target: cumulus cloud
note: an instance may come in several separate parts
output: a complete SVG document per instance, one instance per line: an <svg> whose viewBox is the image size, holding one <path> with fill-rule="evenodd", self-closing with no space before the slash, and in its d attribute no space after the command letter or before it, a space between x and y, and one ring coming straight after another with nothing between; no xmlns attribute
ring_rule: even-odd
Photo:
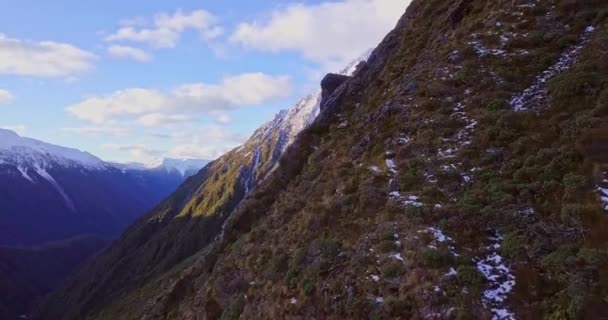
<svg viewBox="0 0 608 320"><path fill-rule="evenodd" d="M209 159L213 160L219 157L231 149L232 148L210 146L191 144L187 144L183 145L178 145L171 149L168 153L168 157L172 158L185 159Z"/></svg>
<svg viewBox="0 0 608 320"><path fill-rule="evenodd" d="M102 145L102 149L114 151L122 154L121 158L144 163L154 163L163 158L183 158L214 159L220 156L231 149L243 143L247 137L241 134L228 131L225 127L214 125L203 126L205 127L195 128L191 127L183 130L166 133L148 135L165 140L161 145L170 146L165 149L149 141L144 143L124 144L106 144Z"/></svg>
<svg viewBox="0 0 608 320"><path fill-rule="evenodd" d="M133 134L133 133L130 129L113 126L91 126L87 127L74 127L62 128L62 131L70 133L74 133L84 135L103 135L119 137L129 136Z"/></svg>
<svg viewBox="0 0 608 320"><path fill-rule="evenodd" d="M36 42L10 38L5 35L0 33L0 74L4 74L37 77L72 77L84 73L93 69L96 56L89 52L69 44L49 41Z"/></svg>
<svg viewBox="0 0 608 320"><path fill-rule="evenodd" d="M333 67L346 64L368 49L377 45L384 36L392 29L409 4L410 0L341 0L310 5L302 4L291 4L280 8L274 11L267 17L258 21L249 22L240 24L230 38L231 42L247 48L270 52L292 51L302 54L304 58L314 62Z"/></svg>
<svg viewBox="0 0 608 320"><path fill-rule="evenodd" d="M204 10L198 10L187 13L181 10L177 10L174 14L163 13L157 14L154 18L152 23L147 26L141 26L148 24L142 19L131 20L115 32L107 36L104 40L112 42L124 41L145 43L156 48L172 48L176 46L181 37L182 33L192 30L198 33L203 39L208 40L214 39L222 34L223 30L218 24L218 19L212 14Z"/></svg>
<svg viewBox="0 0 608 320"><path fill-rule="evenodd" d="M191 117L181 114L168 114L156 113L152 113L139 117L136 121L136 123L145 126L151 126L149 127L172 124L189 121Z"/></svg>
<svg viewBox="0 0 608 320"><path fill-rule="evenodd" d="M166 151L157 149L145 144L127 144L123 145L119 144L104 144L100 146L102 149L115 151L126 152L129 156L132 161L140 161L146 163L153 159L161 157Z"/></svg>
<svg viewBox="0 0 608 320"><path fill-rule="evenodd" d="M167 157L185 158L215 159L237 146L242 144L248 137L242 134L228 131L223 127L218 125L210 125L196 130L177 132L173 136L175 146L167 152Z"/></svg>
<svg viewBox="0 0 608 320"><path fill-rule="evenodd" d="M1 89L0 90L0 104L7 104L13 101L14 99L14 97L12 93L7 90Z"/></svg>
<svg viewBox="0 0 608 320"><path fill-rule="evenodd" d="M117 58L125 58L134 60L140 62L149 62L153 60L153 56L143 50L136 48L128 46L118 45L110 45L107 50L110 55Z"/></svg>
<svg viewBox="0 0 608 320"><path fill-rule="evenodd" d="M153 89L133 88L118 91L105 96L94 97L88 98L81 102L67 107L67 111L78 118L100 124L123 118L136 117L140 124L152 124L161 122L163 118L174 121L187 120L181 115L223 115L224 112L242 107L258 105L288 96L291 89L289 77L283 76L273 76L260 73L248 73L224 78L220 84L211 84L199 83L182 85L169 92L165 92Z"/></svg>

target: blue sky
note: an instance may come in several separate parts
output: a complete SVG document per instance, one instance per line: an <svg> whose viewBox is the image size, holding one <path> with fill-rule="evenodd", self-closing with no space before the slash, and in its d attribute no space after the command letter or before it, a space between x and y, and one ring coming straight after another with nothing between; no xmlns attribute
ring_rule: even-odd
<svg viewBox="0 0 608 320"><path fill-rule="evenodd" d="M394 25L405 10L407 0L280 1L244 0L204 1L157 1L141 0L96 2L68 0L46 1L22 0L3 3L0 13L0 127L12 129L23 135L88 151L106 160L149 162L161 157L193 157L211 159L240 144L259 126L280 110L291 106L302 96L316 89L324 73L337 70L369 48L375 46Z"/></svg>

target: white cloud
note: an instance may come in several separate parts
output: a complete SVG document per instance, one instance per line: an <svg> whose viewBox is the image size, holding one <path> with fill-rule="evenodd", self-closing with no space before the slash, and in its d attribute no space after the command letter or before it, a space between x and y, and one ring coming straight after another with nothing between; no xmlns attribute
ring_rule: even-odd
<svg viewBox="0 0 608 320"><path fill-rule="evenodd" d="M179 132L173 135L175 146L168 151L166 157L183 158L215 159L237 146L242 144L247 139L246 135L227 131L224 127L216 125L212 125L191 131Z"/></svg>
<svg viewBox="0 0 608 320"><path fill-rule="evenodd" d="M122 152L126 152L129 156L130 162L138 162L147 163L154 159L161 157L166 151L157 149L145 144L129 144L125 145L117 144L104 144L100 147L105 150L109 150Z"/></svg>
<svg viewBox="0 0 608 320"><path fill-rule="evenodd" d="M117 58L126 58L134 60L140 62L149 62L153 60L152 56L143 50L136 48L128 46L116 45L110 45L107 50L110 55Z"/></svg>
<svg viewBox="0 0 608 320"><path fill-rule="evenodd" d="M26 134L27 130L27 128L25 125L21 124L16 124L18 125L10 125L0 126L0 128L9 130L13 131L22 136Z"/></svg>
<svg viewBox="0 0 608 320"><path fill-rule="evenodd" d="M91 53L69 44L47 41L38 42L21 40L7 37L6 35L0 33L0 74L4 74L39 77L72 77L89 71L94 68L95 55Z"/></svg>
<svg viewBox="0 0 608 320"><path fill-rule="evenodd" d="M349 62L368 49L377 45L380 41L395 25L399 18L404 12L410 0L341 0L311 5L299 4L291 4L276 10L263 20L240 24L230 38L231 42L241 45L246 48L255 49L268 52L292 51L301 53L306 59L332 67L341 66Z"/></svg>
<svg viewBox="0 0 608 320"><path fill-rule="evenodd" d="M2 104L6 104L11 103L14 99L14 97L12 93L7 90L1 89L0 90L0 105Z"/></svg>
<svg viewBox="0 0 608 320"><path fill-rule="evenodd" d="M220 124L225 125L231 122L232 119L231 118L228 114L221 112L220 112L213 115L216 119L216 122Z"/></svg>
<svg viewBox="0 0 608 320"><path fill-rule="evenodd" d="M227 131L224 126L216 125L208 125L204 127L175 133L173 135L176 142L180 143L189 142L202 145L203 144L227 143L236 144L242 144L248 137L245 135L233 132Z"/></svg>
<svg viewBox="0 0 608 320"><path fill-rule="evenodd" d="M141 18L133 20L129 20L128 23L123 23L123 27L106 37L105 40L110 42L125 41L145 43L157 48L172 48L176 46L182 35L185 31L192 30L198 32L201 37L206 40L210 40L219 36L223 33L223 29L219 26L217 17L204 10L197 10L186 14L182 10L178 10L172 14L162 13L155 16L152 24L148 27L140 27L146 23Z"/></svg>
<svg viewBox="0 0 608 320"><path fill-rule="evenodd" d="M226 147L217 147L200 145L192 144L186 144L184 145L178 145L171 149L168 153L168 158L200 159L204 159L213 160L219 157L224 154L232 148Z"/></svg>
<svg viewBox="0 0 608 320"><path fill-rule="evenodd" d="M173 120L186 120L174 115L221 115L218 119L225 120L224 112L242 107L258 105L272 101L289 95L291 89L289 77L283 76L273 76L260 73L252 73L226 77L220 84L206 84L202 83L181 85L170 92L163 92L158 90L138 88L131 88L115 92L105 96L92 97L74 105L69 106L66 110L78 118L100 124L114 121L121 118L137 117L141 124L149 124L160 121L160 115L173 115Z"/></svg>
<svg viewBox="0 0 608 320"><path fill-rule="evenodd" d="M150 142L127 144L116 144L114 143L101 145L102 149L118 152L120 158L128 162L156 163L160 158L185 158L214 159L222 155L233 148L243 143L248 138L244 135L227 131L225 127L214 125L210 125L199 128L190 128L170 133L153 135L157 138L161 138L166 141L161 144ZM169 146L165 149L158 145Z"/></svg>
<svg viewBox="0 0 608 320"><path fill-rule="evenodd" d="M155 126L175 124L177 123L189 121L191 117L181 114L170 114L154 113L150 113L152 114L147 114L140 117L136 120L136 123L145 126Z"/></svg>
<svg viewBox="0 0 608 320"><path fill-rule="evenodd" d="M133 133L130 129L112 126L92 126L88 127L74 127L62 128L61 130L65 132L72 133L87 135L103 135L120 137L129 136L133 134Z"/></svg>

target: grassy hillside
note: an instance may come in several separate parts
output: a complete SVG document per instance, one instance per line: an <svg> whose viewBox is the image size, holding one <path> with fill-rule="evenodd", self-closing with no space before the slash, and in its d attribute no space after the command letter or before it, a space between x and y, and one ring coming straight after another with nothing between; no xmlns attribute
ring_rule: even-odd
<svg viewBox="0 0 608 320"><path fill-rule="evenodd" d="M597 188L605 184L606 153L602 145L608 118L608 2L596 0L556 0L474 1L414 0L404 17L355 75L324 100L320 117L310 129L302 133L281 159L279 167L228 217L222 233L215 242L126 290L116 299L77 310L93 319L511 319L597 319L608 318L608 218ZM176 230L170 242L191 243L186 229ZM187 201L204 204L207 200L199 193ZM191 206L190 219L206 220ZM72 299L83 292L79 290L62 297ZM66 319L74 318L73 308L69 306Z"/></svg>
<svg viewBox="0 0 608 320"><path fill-rule="evenodd" d="M233 150L209 164L196 175L190 178L176 190L177 191L127 229L123 235L80 271L67 285L51 295L43 304L38 317L49 319L79 319L92 310L96 310L109 303L122 300L125 294L143 285L187 259L213 241L221 232L223 223L241 200L275 167L281 154L281 140L278 132L261 128L243 146ZM72 306L66 311L66 303Z"/></svg>

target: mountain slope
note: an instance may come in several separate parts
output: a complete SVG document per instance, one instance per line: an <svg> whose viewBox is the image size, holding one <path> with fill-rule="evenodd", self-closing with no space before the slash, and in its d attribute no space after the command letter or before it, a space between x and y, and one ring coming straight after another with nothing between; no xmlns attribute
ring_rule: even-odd
<svg viewBox="0 0 608 320"><path fill-rule="evenodd" d="M84 234L93 234L106 237L115 236L133 221L168 195L185 179L186 167L180 170L173 169L167 170L163 167L147 170L132 170L111 165L90 154L19 136L13 132L0 129L0 245L33 245L60 240Z"/></svg>
<svg viewBox="0 0 608 320"><path fill-rule="evenodd" d="M187 259L168 264L142 281L112 288L117 298L94 302L103 295L78 299L91 285L86 276L109 276L111 284L119 274L102 272L94 265L121 258L120 252L111 260L97 260L65 290L59 292L37 313L39 319L76 319L88 313L90 319L511 319L599 319L608 317L608 218L604 209L606 164L606 130L608 122L607 3L603 1L530 1L414 0L397 26L350 79L328 76L318 119L288 147L277 166L228 217L217 239ZM205 221L215 216L206 214L208 193L193 192L186 186L166 206L175 234L165 239L181 247L196 241L197 232L183 237L190 225L181 221ZM118 249L135 234L130 230L113 247ZM150 248L133 253L142 256L159 252ZM213 163L229 172L231 163ZM168 208L186 202L185 211ZM145 228L141 221L132 228Z"/></svg>
<svg viewBox="0 0 608 320"><path fill-rule="evenodd" d="M224 222L240 201L275 169L279 159L289 144L293 142L298 133L312 122L319 112L320 92L305 97L292 108L282 111L272 120L256 130L244 145L233 150L209 164L202 170L179 187L176 192L148 214L140 219L125 232L122 237L82 270L74 281L49 299L48 305L61 301L68 301L75 306L68 314L58 306L45 312L45 317L79 318L88 311L116 299L129 290L140 286L156 276L165 272L176 264L180 263L213 241L220 233ZM367 57L363 55L357 62ZM352 73L352 69L342 70Z"/></svg>
<svg viewBox="0 0 608 320"><path fill-rule="evenodd" d="M23 314L46 294L57 287L87 259L106 245L108 241L93 237L80 237L33 248L20 248L0 247L0 298L0 319L14 319Z"/></svg>

